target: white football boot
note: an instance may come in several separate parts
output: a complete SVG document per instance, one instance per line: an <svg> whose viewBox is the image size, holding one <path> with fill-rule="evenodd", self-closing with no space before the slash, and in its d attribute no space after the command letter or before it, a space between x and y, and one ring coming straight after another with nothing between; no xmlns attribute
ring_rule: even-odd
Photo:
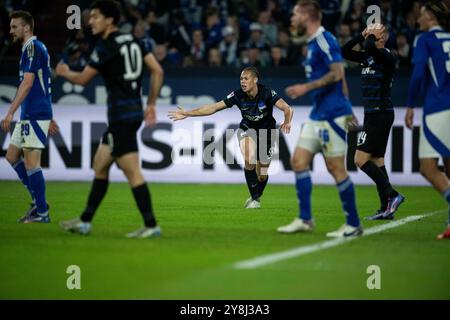
<svg viewBox="0 0 450 320"><path fill-rule="evenodd" d="M126 234L126 237L129 238L148 238L157 237L161 236L162 232L159 226L157 226L153 228L145 227L141 228L133 232Z"/></svg>
<svg viewBox="0 0 450 320"><path fill-rule="evenodd" d="M91 223L82 221L78 218L77 218L65 221L61 221L60 224L61 228L65 230L65 231L69 231L73 233L77 233L82 235L86 235L90 233L91 231Z"/></svg>
<svg viewBox="0 0 450 320"><path fill-rule="evenodd" d="M363 234L363 229L361 225L355 227L345 224L335 231L329 232L325 235L328 237L334 237L338 238L351 237L359 236Z"/></svg>
<svg viewBox="0 0 450 320"><path fill-rule="evenodd" d="M311 219L310 221L305 221L299 218L295 218L290 224L277 228L278 233L283 233L287 234L299 232L308 232L313 230L314 228L314 223Z"/></svg>

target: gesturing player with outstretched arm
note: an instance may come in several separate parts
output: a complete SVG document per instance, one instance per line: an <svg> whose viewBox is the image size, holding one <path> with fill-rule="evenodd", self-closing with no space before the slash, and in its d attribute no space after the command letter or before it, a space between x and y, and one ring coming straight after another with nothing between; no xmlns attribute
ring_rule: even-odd
<svg viewBox="0 0 450 320"><path fill-rule="evenodd" d="M408 107L405 119L406 126L412 129L414 113L413 108L416 104L422 87L425 93L423 108L423 114L419 144L420 172L447 201L449 208L449 217L447 229L442 233L438 235L438 239L450 238L450 116L450 25L449 6L440 1L428 2L422 7L418 21L420 28L424 32L418 36L413 54L413 60L414 68L409 87L408 96ZM445 173L439 170L437 162L442 156L445 167Z"/></svg>
<svg viewBox="0 0 450 320"><path fill-rule="evenodd" d="M106 193L108 185L109 171L115 161L127 178L137 205L142 215L145 226L137 231L127 234L127 237L137 237L141 238L158 236L161 232L154 216L151 202L150 193L141 171L136 133L141 125L144 115L146 124L153 125L156 120L155 105L163 80L163 70L151 52L149 48L139 42L130 34L123 34L117 31L120 18L120 7L116 1L108 0L101 0L93 3L91 7L89 20L93 34L99 37L88 64L82 72L72 72L66 64L59 64L56 70L57 74L76 84L86 85L94 76L100 73L104 79L108 94L108 127L96 152L94 159L95 178L88 198L87 205L80 218L62 222L62 227L66 230L83 234L89 233L91 229L91 222L97 209ZM141 87L142 71L144 63L152 74L152 80L146 109L143 114L141 96Z"/></svg>
<svg viewBox="0 0 450 320"><path fill-rule="evenodd" d="M51 79L50 60L47 49L43 43L33 36L34 20L30 13L23 11L16 11L11 14L10 32L14 42L22 43L22 53L20 61L20 78L21 84L6 116L1 122L3 131L9 131L14 114L21 105L21 113L20 120L15 126L7 152L6 158L18 175L20 179L30 192L32 203L30 210L18 221L24 223L38 222L45 223L50 223L49 207L46 201L45 180L40 166L42 151L47 144L47 135L57 132L56 124L52 120L51 91Z"/></svg>
<svg viewBox="0 0 450 320"><path fill-rule="evenodd" d="M169 117L174 120L181 120L189 117L206 116L211 115L219 111L236 105L240 109L242 116L242 120L237 134L240 144L240 148L245 160L245 165L244 172L250 195L244 205L245 208L260 208L260 199L267 184L268 180L268 169L271 160L273 143L272 132L276 127L276 122L272 114L274 106L284 112L284 121L279 128L286 134L290 132L293 110L276 92L265 86L257 83L260 77L257 69L253 67L248 67L243 69L240 76L241 88L232 92L224 99L214 104L202 106L193 110L187 111L183 109L169 112Z"/></svg>

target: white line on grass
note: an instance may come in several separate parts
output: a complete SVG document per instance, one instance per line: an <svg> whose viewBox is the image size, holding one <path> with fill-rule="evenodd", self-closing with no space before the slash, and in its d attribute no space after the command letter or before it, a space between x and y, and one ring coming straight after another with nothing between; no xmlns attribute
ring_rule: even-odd
<svg viewBox="0 0 450 320"><path fill-rule="evenodd" d="M420 215L409 216L400 220L366 229L361 237L337 238L310 245L302 246L288 250L272 254L265 255L242 261L238 262L232 266L236 269L252 269L274 263L284 260L300 256L338 246L345 243L355 240L362 237L367 236L400 226L413 221L419 220L423 218L428 217L443 211L444 210L439 210Z"/></svg>

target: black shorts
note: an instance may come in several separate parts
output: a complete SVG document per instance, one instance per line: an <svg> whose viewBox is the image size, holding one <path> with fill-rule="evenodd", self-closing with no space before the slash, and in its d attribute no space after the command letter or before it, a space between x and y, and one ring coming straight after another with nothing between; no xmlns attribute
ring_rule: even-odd
<svg viewBox="0 0 450 320"><path fill-rule="evenodd" d="M384 157L390 132L394 119L394 111L384 111L386 112L369 113L365 114L364 119L363 130L358 134L357 145L357 149L372 155L374 157Z"/></svg>
<svg viewBox="0 0 450 320"><path fill-rule="evenodd" d="M111 150L111 155L115 157L119 157L125 154L138 151L137 132L143 121L139 121L137 122L128 122L114 123L109 125L107 129L102 138L101 143L109 146Z"/></svg>
<svg viewBox="0 0 450 320"><path fill-rule="evenodd" d="M271 128L259 128L261 129L248 128L241 125L237 131L237 135L239 142L244 138L249 137L256 142L257 147L257 151L256 160L264 164L270 163L273 154L275 142L278 138L278 131L275 127Z"/></svg>

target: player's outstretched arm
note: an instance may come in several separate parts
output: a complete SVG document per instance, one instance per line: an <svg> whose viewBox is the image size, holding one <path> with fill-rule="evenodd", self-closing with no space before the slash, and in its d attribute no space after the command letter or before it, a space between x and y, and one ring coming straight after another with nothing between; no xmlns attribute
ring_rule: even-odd
<svg viewBox="0 0 450 320"><path fill-rule="evenodd" d="M205 105L195 109L188 111L184 110L182 107L178 106L178 110L174 111L169 111L168 116L170 119L175 121L182 120L188 117L192 117L205 116L211 115L217 112L226 108L227 107L224 101L222 100L214 104Z"/></svg>
<svg viewBox="0 0 450 320"><path fill-rule="evenodd" d="M279 109L284 112L284 121L281 125L280 128L283 133L288 134L290 133L291 126L291 122L293 117L294 109L288 105L284 100L280 98L275 104L275 106Z"/></svg>
<svg viewBox="0 0 450 320"><path fill-rule="evenodd" d="M333 63L329 65L330 71L322 77L318 79L307 84L306 84L308 91L314 90L320 88L336 83L343 79L345 73L344 72L344 67L342 63L338 62L334 63Z"/></svg>
<svg viewBox="0 0 450 320"><path fill-rule="evenodd" d="M145 63L148 69L151 74L151 79L147 104L146 108L144 112L144 118L146 125L153 126L156 124L156 100L160 93L160 90L162 86L164 77L164 73L163 69L152 53L148 53L144 58Z"/></svg>
<svg viewBox="0 0 450 320"><path fill-rule="evenodd" d="M25 99L29 93L32 87L35 78L35 74L31 72L25 72L23 80L19 86L15 97L12 102L7 114L1 122L1 127L5 132L9 131L11 122L12 122L14 114Z"/></svg>
<svg viewBox="0 0 450 320"><path fill-rule="evenodd" d="M288 96L293 99L297 98L304 95L310 91L316 89L327 86L331 84L335 83L343 79L344 75L344 68L342 63L338 62L330 64L330 71L322 77L314 81L308 83L302 84L298 84L287 87L285 91Z"/></svg>
<svg viewBox="0 0 450 320"><path fill-rule="evenodd" d="M88 84L98 73L98 71L94 68L90 66L89 65L84 68L83 71L79 72L72 71L67 64L63 63L59 63L56 68L56 72L57 76L61 76L65 78L72 83L84 86Z"/></svg>

